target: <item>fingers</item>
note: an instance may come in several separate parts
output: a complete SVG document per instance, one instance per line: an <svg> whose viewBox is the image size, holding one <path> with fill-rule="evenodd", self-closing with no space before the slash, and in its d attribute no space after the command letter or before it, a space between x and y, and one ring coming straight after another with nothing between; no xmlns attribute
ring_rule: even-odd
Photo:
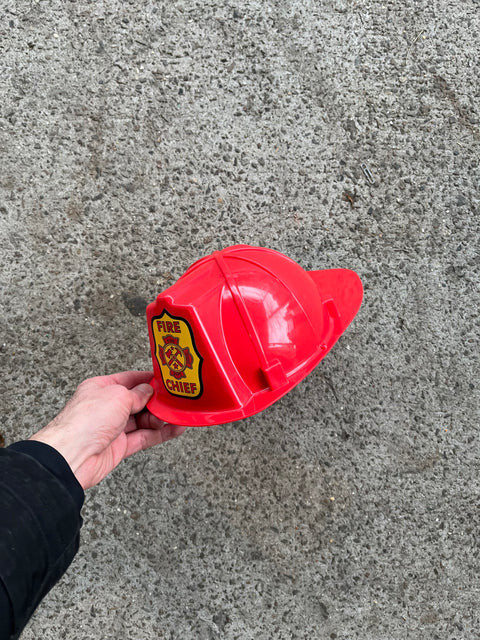
<svg viewBox="0 0 480 640"><path fill-rule="evenodd" d="M136 420L136 416L132 415L131 414L123 431L127 434L138 429L137 421Z"/></svg>
<svg viewBox="0 0 480 640"><path fill-rule="evenodd" d="M141 429L127 434L127 445L125 457L128 457L140 451L174 438L179 436L185 431L185 427L176 425L171 425L167 424L161 429Z"/></svg>
<svg viewBox="0 0 480 640"><path fill-rule="evenodd" d="M143 409L152 395L153 393L153 389L148 383L143 383L136 386L129 391L131 403L131 413L137 413Z"/></svg>
<svg viewBox="0 0 480 640"><path fill-rule="evenodd" d="M161 420L152 414L147 410L145 410L135 416L137 428L142 429L158 429L163 428L167 424L165 421Z"/></svg>
<svg viewBox="0 0 480 640"><path fill-rule="evenodd" d="M143 383L148 383L153 378L153 372L145 371L126 371L122 372L118 372L110 375L96 377L88 379L103 387L117 384L126 387L127 389L131 389Z"/></svg>
<svg viewBox="0 0 480 640"><path fill-rule="evenodd" d="M169 424L165 424L161 431L163 438L163 442L173 439L180 436L185 432L186 428L185 426L175 425Z"/></svg>

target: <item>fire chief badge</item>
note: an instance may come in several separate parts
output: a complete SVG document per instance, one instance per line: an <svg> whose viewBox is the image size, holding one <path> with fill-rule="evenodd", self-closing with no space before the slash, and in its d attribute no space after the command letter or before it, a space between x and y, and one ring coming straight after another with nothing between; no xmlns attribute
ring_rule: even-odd
<svg viewBox="0 0 480 640"><path fill-rule="evenodd" d="M170 394L181 397L194 399L200 397L202 393L201 367L203 359L196 348L193 332L188 322L182 318L171 315L164 309L162 315L152 318L152 327L155 346L155 354L162 376L165 387Z"/></svg>

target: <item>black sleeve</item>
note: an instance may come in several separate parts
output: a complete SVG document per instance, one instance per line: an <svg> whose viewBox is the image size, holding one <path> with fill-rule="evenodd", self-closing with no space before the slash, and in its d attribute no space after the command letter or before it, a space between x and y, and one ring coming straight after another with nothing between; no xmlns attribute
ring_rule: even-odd
<svg viewBox="0 0 480 640"><path fill-rule="evenodd" d="M65 459L54 449L48 445L34 441L24 441L0 450L0 640L14 640L20 633L41 600L66 571L78 549L79 543L79 533L82 523L80 512L85 494Z"/></svg>

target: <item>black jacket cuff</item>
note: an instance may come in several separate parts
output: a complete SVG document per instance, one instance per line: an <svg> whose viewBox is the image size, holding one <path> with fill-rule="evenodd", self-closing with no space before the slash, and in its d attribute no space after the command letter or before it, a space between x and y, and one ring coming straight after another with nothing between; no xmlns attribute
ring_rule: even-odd
<svg viewBox="0 0 480 640"><path fill-rule="evenodd" d="M27 440L18 442L11 445L6 449L15 451L29 456L33 458L49 471L61 482L71 495L80 512L83 505L85 495L83 489L65 459L56 449L45 443L33 440Z"/></svg>
<svg viewBox="0 0 480 640"><path fill-rule="evenodd" d="M78 550L79 542L79 533L82 523L80 512L84 496L83 491L66 461L56 450L46 444L34 441L17 443L5 449L0 449L0 639L16 640L39 602L64 573Z"/></svg>

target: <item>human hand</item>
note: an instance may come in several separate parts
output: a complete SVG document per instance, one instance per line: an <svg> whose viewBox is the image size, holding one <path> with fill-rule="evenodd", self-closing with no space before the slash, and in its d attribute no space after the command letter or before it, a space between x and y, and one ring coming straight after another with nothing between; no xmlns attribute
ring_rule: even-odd
<svg viewBox="0 0 480 640"><path fill-rule="evenodd" d="M151 372L128 371L111 375L91 378L82 382L63 410L47 426L30 438L48 444L61 453L84 489L90 488L101 481L107 475L125 458L141 450L177 437L185 431L185 427L165 423L146 411L142 412L154 389L147 383L153 377Z"/></svg>

